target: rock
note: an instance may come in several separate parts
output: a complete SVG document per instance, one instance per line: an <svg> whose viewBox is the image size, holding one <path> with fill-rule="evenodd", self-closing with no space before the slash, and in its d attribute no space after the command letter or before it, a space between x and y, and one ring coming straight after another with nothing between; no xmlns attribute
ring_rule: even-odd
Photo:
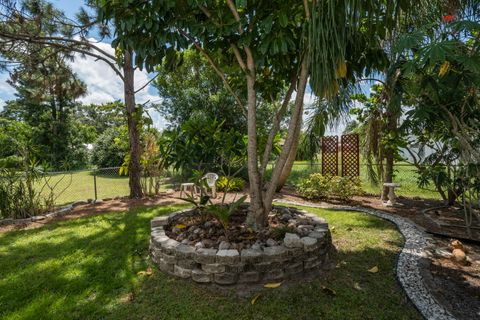
<svg viewBox="0 0 480 320"><path fill-rule="evenodd" d="M221 241L218 247L219 250L226 250L230 249L231 246L229 242L225 241Z"/></svg>
<svg viewBox="0 0 480 320"><path fill-rule="evenodd" d="M466 263L466 255L464 251L460 249L454 249L452 252L452 256L455 261L459 263Z"/></svg>
<svg viewBox="0 0 480 320"><path fill-rule="evenodd" d="M203 244L205 248L211 248L214 244L215 243L211 240L209 239L205 239L201 241Z"/></svg>
<svg viewBox="0 0 480 320"><path fill-rule="evenodd" d="M450 259L452 257L452 253L443 248L436 248L434 252L435 256L443 258Z"/></svg>
<svg viewBox="0 0 480 320"><path fill-rule="evenodd" d="M261 250L261 245L257 243L256 243L252 245L250 249L255 250Z"/></svg>
<svg viewBox="0 0 480 320"><path fill-rule="evenodd" d="M209 228L213 226L213 223L211 221L207 221L204 223L204 227L207 228Z"/></svg>
<svg viewBox="0 0 480 320"><path fill-rule="evenodd" d="M298 228L301 229L306 229L311 231L315 228L313 227L315 226L307 224L305 225L299 225Z"/></svg>
<svg viewBox="0 0 480 320"><path fill-rule="evenodd" d="M291 218L292 220L292 216L289 214L286 213L282 215L280 219L284 222L288 222Z"/></svg>
<svg viewBox="0 0 480 320"><path fill-rule="evenodd" d="M195 228L193 231L194 234L198 234L203 231L199 228Z"/></svg>
<svg viewBox="0 0 480 320"><path fill-rule="evenodd" d="M300 241L300 237L298 235L291 233L286 233L283 241L285 246L289 248L294 248L298 247L299 248L303 247L303 243Z"/></svg>
<svg viewBox="0 0 480 320"><path fill-rule="evenodd" d="M218 237L218 240L220 243L227 240L225 236L221 235L223 236Z"/></svg>
<svg viewBox="0 0 480 320"><path fill-rule="evenodd" d="M182 241L181 239L181 244L183 244L188 245L189 241L188 239L183 239Z"/></svg>
<svg viewBox="0 0 480 320"><path fill-rule="evenodd" d="M195 243L194 247L197 249L204 248L204 244L202 242L198 242L196 243Z"/></svg>
<svg viewBox="0 0 480 320"><path fill-rule="evenodd" d="M266 241L266 245L270 247L276 246L278 245L277 241L274 240L270 238Z"/></svg>

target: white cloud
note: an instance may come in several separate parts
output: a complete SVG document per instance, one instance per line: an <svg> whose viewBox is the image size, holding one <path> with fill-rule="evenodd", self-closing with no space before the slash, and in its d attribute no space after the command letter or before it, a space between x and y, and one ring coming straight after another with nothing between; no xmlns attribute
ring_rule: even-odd
<svg viewBox="0 0 480 320"><path fill-rule="evenodd" d="M100 60L96 61L94 57L86 56L82 57L79 53L71 64L73 70L81 80L85 82L87 86L87 95L79 99L82 103L104 103L119 100L123 101L123 82L108 64ZM150 93L148 89L152 90L150 84L136 94L136 103L141 104L149 102L159 102L159 97ZM141 88L149 79L149 74L145 71L136 70L135 75L135 88ZM161 128L165 126L165 120L155 111L151 111L150 114L157 128ZM95 43L99 48L113 55L115 50L107 43Z"/></svg>

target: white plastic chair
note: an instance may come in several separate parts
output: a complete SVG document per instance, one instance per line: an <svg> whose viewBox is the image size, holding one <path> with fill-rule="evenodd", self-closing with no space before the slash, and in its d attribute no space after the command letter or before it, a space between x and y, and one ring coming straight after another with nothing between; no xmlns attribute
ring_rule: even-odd
<svg viewBox="0 0 480 320"><path fill-rule="evenodd" d="M201 178L206 180L208 186L212 191L212 198L216 198L216 181L218 180L219 176L215 173L207 173Z"/></svg>

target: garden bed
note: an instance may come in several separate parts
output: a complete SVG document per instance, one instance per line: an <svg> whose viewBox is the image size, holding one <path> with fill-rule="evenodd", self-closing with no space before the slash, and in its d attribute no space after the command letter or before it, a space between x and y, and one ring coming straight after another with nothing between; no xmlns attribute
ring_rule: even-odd
<svg viewBox="0 0 480 320"><path fill-rule="evenodd" d="M194 282L222 285L257 283L264 281L280 281L285 279L305 276L329 267L329 254L332 248L331 235L325 220L299 209L276 206L269 216L269 227L259 232L255 232L245 225L248 207L243 205L231 216L228 229L224 229L218 220L202 217L194 208L177 212L168 217L162 216L151 220L152 234L150 247L153 259L162 271L181 278L191 278Z"/></svg>

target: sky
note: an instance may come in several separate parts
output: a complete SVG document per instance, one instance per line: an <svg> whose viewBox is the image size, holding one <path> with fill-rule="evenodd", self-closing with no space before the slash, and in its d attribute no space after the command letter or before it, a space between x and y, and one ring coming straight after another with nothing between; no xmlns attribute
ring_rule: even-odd
<svg viewBox="0 0 480 320"><path fill-rule="evenodd" d="M121 81L107 64L100 61L96 61L90 57L83 58L79 55L71 65L72 69L87 86L87 93L84 97L77 99L83 103L92 103L99 104L119 100L123 101L123 86ZM55 6L65 12L66 16L73 17L83 4L84 0L50 0ZM8 73L0 73L0 111L7 100L15 99L15 90L7 83ZM136 94L136 102L140 104L149 103L158 103L162 101L158 95L156 89L150 85ZM149 74L145 71L137 71L135 74L135 82L136 88L142 87L154 74ZM151 109L149 113L153 120L154 126L160 129L165 127L166 123L159 113ZM342 121L338 126L328 129L325 135L341 134L346 124ZM98 46L107 51L113 54L114 50L109 43L99 43ZM305 97L305 104L307 105L312 103L314 99L313 95L307 93Z"/></svg>

